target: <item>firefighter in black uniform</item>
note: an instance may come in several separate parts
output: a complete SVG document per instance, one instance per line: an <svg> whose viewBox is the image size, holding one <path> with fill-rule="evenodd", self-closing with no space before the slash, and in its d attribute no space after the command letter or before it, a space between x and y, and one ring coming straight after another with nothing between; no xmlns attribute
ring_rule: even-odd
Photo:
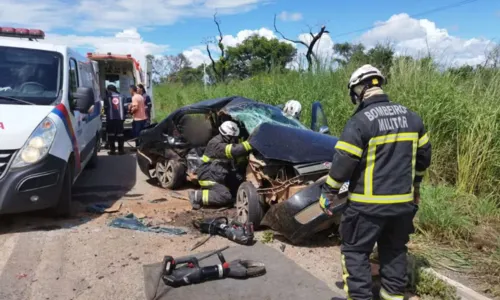
<svg viewBox="0 0 500 300"><path fill-rule="evenodd" d="M380 295L381 299L403 299L404 291L407 282L406 265L407 244L410 234L414 232L413 219L418 207L420 194L419 189L423 176L431 161L431 144L422 120L416 113L401 105L390 101L381 88L386 80L379 70L370 65L364 65L352 74L348 86L352 102L359 105L357 109L346 125L336 145L330 171L325 184L323 184L320 205L327 214L331 215L333 208L338 201L338 192L343 183L349 181L349 192L347 206L342 215L340 226L341 246L341 259L344 276L344 289L348 295L348 299L359 300L372 300L372 281L369 257L376 243L379 251L381 286Z"/></svg>
<svg viewBox="0 0 500 300"><path fill-rule="evenodd" d="M107 90L107 98L104 102L105 111L106 117L106 129L110 150L109 154L113 156L116 152L116 147L115 142L119 143L118 144L118 152L120 155L124 154L124 127L125 113L124 100L122 95L117 92L116 86L112 85L108 85Z"/></svg>
<svg viewBox="0 0 500 300"><path fill-rule="evenodd" d="M231 121L225 121L220 125L219 130L220 134L217 135L210 140L205 149L202 159L203 163L197 170L198 181L202 189L197 191L190 191L189 196L189 200L194 210L200 209L203 206L228 206L233 204L233 197L231 191L227 186L229 182L234 182L230 176L234 175L235 164L235 160L242 157L247 156L252 149L249 143L245 141L238 143L238 139L240 132L237 124Z"/></svg>

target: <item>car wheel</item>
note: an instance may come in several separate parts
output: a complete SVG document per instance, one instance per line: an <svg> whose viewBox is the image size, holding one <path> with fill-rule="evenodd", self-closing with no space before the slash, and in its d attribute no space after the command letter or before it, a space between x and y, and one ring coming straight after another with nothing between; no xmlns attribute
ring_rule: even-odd
<svg viewBox="0 0 500 300"><path fill-rule="evenodd" d="M156 177L162 187L168 189L175 189L182 185L186 176L186 169L184 165L178 161L174 160L169 160L167 161L163 159L159 159L156 164L155 173L156 173Z"/></svg>
<svg viewBox="0 0 500 300"><path fill-rule="evenodd" d="M96 168L98 163L98 154L100 150L101 146L101 142L100 137L99 135L96 135L96 142L92 156L92 157L88 163L87 166L89 168Z"/></svg>
<svg viewBox="0 0 500 300"><path fill-rule="evenodd" d="M237 193L236 206L237 220L244 224L252 221L254 229L258 229L260 223L264 216L264 209L261 203L261 197L258 193L254 185L250 182L243 182L240 186Z"/></svg>
<svg viewBox="0 0 500 300"><path fill-rule="evenodd" d="M71 159L67 165L64 174L61 191L59 197L58 201L55 207L50 210L51 215L58 217L71 217L73 214L72 196L73 174L73 163Z"/></svg>

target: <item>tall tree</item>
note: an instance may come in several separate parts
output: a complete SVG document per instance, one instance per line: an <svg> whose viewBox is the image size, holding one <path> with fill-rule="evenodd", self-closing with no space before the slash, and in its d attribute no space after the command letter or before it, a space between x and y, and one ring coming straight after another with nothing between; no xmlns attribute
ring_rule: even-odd
<svg viewBox="0 0 500 300"><path fill-rule="evenodd" d="M354 44L348 42L343 43L338 43L333 46L334 53L341 57L334 60L342 66L345 66L351 62L358 63L368 59L367 58L364 52L365 51L365 47L362 43Z"/></svg>
<svg viewBox="0 0 500 300"><path fill-rule="evenodd" d="M220 22L217 18L215 13L213 18L215 23L218 30L219 35L217 41L217 46L220 51L220 57L217 63L215 61L210 50L210 45L214 43L214 40L211 39L206 42L206 49L211 62L212 69L214 73L217 80L223 82L225 81L228 66L226 60L225 47L223 43L223 35L220 26Z"/></svg>
<svg viewBox="0 0 500 300"><path fill-rule="evenodd" d="M297 53L297 49L288 43L282 42L275 38L271 39L256 35L252 35L244 40L242 43L234 47L229 47L226 52L229 69L231 75L240 78L246 78L262 72L269 72L272 70L283 70L288 63L292 62Z"/></svg>
<svg viewBox="0 0 500 300"><path fill-rule="evenodd" d="M277 17L275 13L274 18L274 28L277 33L281 35L282 38L290 42L297 44L301 44L307 48L306 57L308 64L308 71L312 71L314 64L317 66L319 65L319 60L314 52L314 48L316 44L321 38L325 34L330 33L326 29L325 25L321 26L320 31L314 35L311 29L309 33L311 37L311 41L308 43L301 40L295 40L287 38L278 30L276 24L276 19ZM313 61L314 58L314 63Z"/></svg>

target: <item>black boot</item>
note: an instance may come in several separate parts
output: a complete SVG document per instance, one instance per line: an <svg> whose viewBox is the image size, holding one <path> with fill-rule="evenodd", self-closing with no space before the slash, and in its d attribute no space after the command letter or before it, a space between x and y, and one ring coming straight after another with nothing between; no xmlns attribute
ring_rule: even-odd
<svg viewBox="0 0 500 300"><path fill-rule="evenodd" d="M201 202L202 202L199 196L201 191L195 190L193 191L189 191L189 202L191 203L193 210L199 210L201 207Z"/></svg>

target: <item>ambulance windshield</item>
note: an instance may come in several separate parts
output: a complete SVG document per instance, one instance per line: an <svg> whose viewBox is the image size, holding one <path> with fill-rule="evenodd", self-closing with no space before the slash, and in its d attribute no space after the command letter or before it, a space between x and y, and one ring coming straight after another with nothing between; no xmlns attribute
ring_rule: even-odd
<svg viewBox="0 0 500 300"><path fill-rule="evenodd" d="M23 102L19 101L7 101L10 99L17 99L37 105L50 105L58 99L61 93L62 87L62 57L59 53L41 50L30 49L0 46L0 104L19 104Z"/></svg>

